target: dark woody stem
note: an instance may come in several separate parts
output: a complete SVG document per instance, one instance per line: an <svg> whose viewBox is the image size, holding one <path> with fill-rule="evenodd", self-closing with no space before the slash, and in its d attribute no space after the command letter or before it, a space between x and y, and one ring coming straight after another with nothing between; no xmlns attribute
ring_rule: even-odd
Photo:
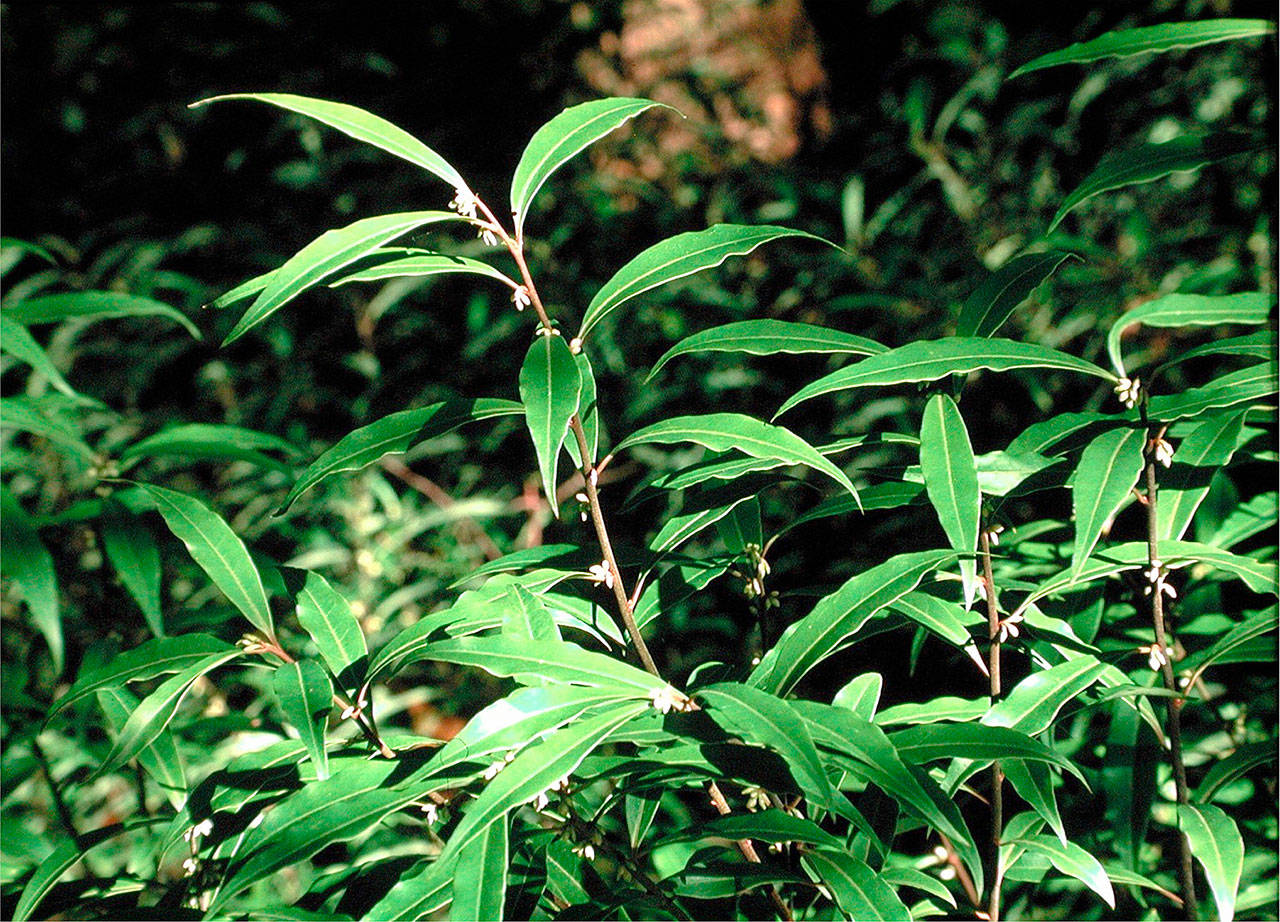
<svg viewBox="0 0 1280 922"><path fill-rule="evenodd" d="M991 563L990 534L984 525L979 534L983 586L985 591L988 619L989 641L989 688L993 706L1002 694L1001 681L1001 656L1000 623ZM1003 830L1003 788L1004 776L999 760L993 762L991 770L991 817L992 879L988 910L988 916L991 922L999 922L1001 907L1001 881L1000 853Z"/></svg>

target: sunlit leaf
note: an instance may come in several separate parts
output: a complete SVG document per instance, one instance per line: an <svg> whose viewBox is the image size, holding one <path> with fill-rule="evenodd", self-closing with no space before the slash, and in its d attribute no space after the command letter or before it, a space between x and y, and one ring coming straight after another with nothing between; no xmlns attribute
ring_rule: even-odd
<svg viewBox="0 0 1280 922"><path fill-rule="evenodd" d="M114 291L82 291L29 298L6 305L3 310L6 315L24 325L32 325L58 322L72 318L110 319L130 317L162 317L180 324L196 339L202 339L199 330L184 314L169 305L150 298Z"/></svg>
<svg viewBox="0 0 1280 922"><path fill-rule="evenodd" d="M359 622L348 601L316 571L309 571L297 596L297 613L299 624L310 635L322 657L344 690L354 689L360 682L368 654L367 644Z"/></svg>
<svg viewBox="0 0 1280 922"><path fill-rule="evenodd" d="M955 402L946 394L937 394L930 398L924 410L920 433L920 462L927 493L952 548L964 555L971 555L976 551L981 507L981 497L973 451L963 418ZM960 563L965 589L966 604L971 603L975 588L975 560L971 557L962 557Z"/></svg>
<svg viewBox="0 0 1280 922"><path fill-rule="evenodd" d="M423 251L366 267L328 282L328 287L336 287L352 283L379 281L392 278L415 277L425 277L444 274L466 274L481 275L503 282L514 289L517 285L506 274L484 262L466 257Z"/></svg>
<svg viewBox="0 0 1280 922"><path fill-rule="evenodd" d="M172 805L179 808L187 796L187 784L183 763L171 732L166 728L135 754L138 762L160 787ZM137 697L122 687L114 686L99 689L96 693L97 700L113 731L118 734L127 723L129 716L136 710L140 703Z"/></svg>
<svg viewBox="0 0 1280 922"><path fill-rule="evenodd" d="M906 920L912 916L892 888L866 863L848 852L820 848L806 853L801 860L826 883L845 916L851 920Z"/></svg>
<svg viewBox="0 0 1280 922"><path fill-rule="evenodd" d="M502 819L490 824L484 832L471 839L460 851L452 885L451 920L492 920L499 922L505 917L503 912L507 886L510 840L508 823Z"/></svg>
<svg viewBox="0 0 1280 922"><path fill-rule="evenodd" d="M1121 350L1121 338L1130 327L1138 324L1162 328L1177 328L1185 326L1219 326L1229 324L1257 325L1267 323L1270 317L1273 300L1262 292L1243 292L1230 295L1205 295L1176 293L1157 298L1128 311L1111 326L1107 338L1108 354L1117 373L1123 376L1125 372Z"/></svg>
<svg viewBox="0 0 1280 922"><path fill-rule="evenodd" d="M1014 839L1009 844L1019 845L1030 851L1045 855L1049 858L1054 868L1083 882L1101 897L1110 907L1115 908L1115 899L1110 880L1098 860L1081 846L1069 841L1064 843L1051 836L1033 836Z"/></svg>
<svg viewBox="0 0 1280 922"><path fill-rule="evenodd" d="M1195 417L1210 411L1259 402L1276 394L1279 386L1275 366L1265 363L1222 375L1203 387L1189 388L1177 394L1154 396L1149 402L1149 413L1152 419L1168 422L1190 417Z"/></svg>
<svg viewBox="0 0 1280 922"><path fill-rule="evenodd" d="M1086 655L1049 668L1037 671L1023 679L982 718L981 724L994 727L1008 727L1029 735L1039 734L1050 727L1061 709L1072 700L1097 682L1106 665Z"/></svg>
<svg viewBox="0 0 1280 922"><path fill-rule="evenodd" d="M1081 455L1072 488L1072 503L1075 522L1075 539L1072 556L1072 568L1078 573L1082 570L1104 529L1137 484L1145 463L1144 456L1147 434L1142 428L1121 428L1107 431L1092 441Z"/></svg>
<svg viewBox="0 0 1280 922"><path fill-rule="evenodd" d="M0 557L0 572L20 587L34 624L47 642L56 674L62 672L64 644L56 574L52 556L42 542L32 521L7 486L0 486L0 541L5 549Z"/></svg>
<svg viewBox="0 0 1280 922"><path fill-rule="evenodd" d="M558 504L556 496L557 476L560 448L568 431L571 417L577 412L582 385L582 375L573 355L561 336L539 336L528 349L519 375L519 388L527 425L533 441L546 497L553 513L558 517Z"/></svg>
<svg viewBox="0 0 1280 922"><path fill-rule="evenodd" d="M104 550L121 581L131 596L138 604L148 625L156 636L164 636L165 630L161 608L161 557L154 534L139 518L117 502L110 502L105 506L100 533Z"/></svg>
<svg viewBox="0 0 1280 922"><path fill-rule="evenodd" d="M1208 493L1213 475L1230 462L1244 425L1245 413L1229 413L1206 419L1194 427L1177 445L1173 466L1160 476L1157 509L1157 537L1161 539L1181 539L1190 525L1198 508Z"/></svg>
<svg viewBox="0 0 1280 922"><path fill-rule="evenodd" d="M323 667L316 660L305 659L279 665L273 676L273 688L286 718L298 733L316 769L318 779L322 781L330 777L325 736L329 714L333 706L333 686Z"/></svg>
<svg viewBox="0 0 1280 922"><path fill-rule="evenodd" d="M672 359L682 355L709 351L722 352L739 352L752 355L795 354L837 354L870 355L887 351L887 347L867 338L811 324L768 319L731 322L691 335L670 348L650 370L645 382L650 380Z"/></svg>
<svg viewBox="0 0 1280 922"><path fill-rule="evenodd" d="M1052 250L1046 252L1025 254L1012 259L988 276L966 301L957 320L957 335L963 337L989 337L994 335L1014 311L1066 260L1075 257L1071 253Z"/></svg>

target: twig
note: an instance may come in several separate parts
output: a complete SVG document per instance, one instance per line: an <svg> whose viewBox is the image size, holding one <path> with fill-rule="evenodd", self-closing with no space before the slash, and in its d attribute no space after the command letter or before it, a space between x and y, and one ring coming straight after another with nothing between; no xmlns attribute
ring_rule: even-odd
<svg viewBox="0 0 1280 922"><path fill-rule="evenodd" d="M990 536L985 524L979 534L983 573L982 577L986 599L990 645L988 663L990 695L993 706L1001 695L1001 630L991 562ZM1001 842L1003 831L1003 788L1004 776L999 759L992 762L991 777L991 816L992 878L988 909L989 922L1000 922L1002 870L1000 859Z"/></svg>

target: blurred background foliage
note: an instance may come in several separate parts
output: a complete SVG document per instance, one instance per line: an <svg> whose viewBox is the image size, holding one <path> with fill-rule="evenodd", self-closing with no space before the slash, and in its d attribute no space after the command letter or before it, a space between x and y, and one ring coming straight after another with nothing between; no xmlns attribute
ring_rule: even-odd
<svg viewBox="0 0 1280 922"><path fill-rule="evenodd" d="M149 631L75 507L111 489L100 482L127 445L177 423L234 423L287 439L303 465L349 431L385 414L454 395L514 398L525 327L502 291L452 277L310 292L252 335L219 350L235 314L200 308L244 279L274 267L324 230L373 214L443 207L452 193L431 177L300 117L246 104L188 110L188 103L218 93L271 90L341 100L377 113L427 141L500 211L510 172L532 131L568 104L603 95L646 95L682 110L650 112L559 172L530 219L533 269L554 315L574 325L595 288L634 253L669 235L723 221L799 226L845 246L846 255L807 245L777 246L648 295L601 325L592 354L613 442L667 408L736 410L768 418L785 397L829 368L824 357L698 357L671 364L646 386L645 372L680 337L735 318L770 317L819 323L896 345L949 332L959 306L985 275L1043 234L1058 203L1111 149L1217 126L1275 133L1275 45L1250 41L1044 71L1004 84L1011 69L1039 54L1117 27L1221 16L1274 17L1273 3L1200 0L1041 5L983 1L872 0L865 4L763 0L455 0L449 3L0 4L5 236L40 243L59 265L27 256L4 276L6 297L85 289L126 290L177 306L205 332L197 343L175 326L136 319L61 325L43 342L69 380L104 407L77 410L101 456L78 468L48 441L6 430L2 472L55 555L68 643L66 673L58 676L15 600L4 600L5 729L42 707L82 663L136 645ZM538 493L534 458L516 418L422 444L401 459L320 485L279 518L272 515L294 480L289 465L173 457L144 460L139 479L205 495L264 558L321 570L355 600L372 637L408 623L457 594L450 586L499 552L582 537L575 519L555 523ZM1018 313L1005 333L1100 361L1106 328L1127 308L1159 291L1275 291L1275 155L1271 151L1185 174L1099 197L1070 215L1051 242L1077 253ZM807 609L807 595L895 552L939 544L938 522L925 507L826 520L788 533L772 550L773 580L791 617ZM992 450L1052 410L1101 408L1109 390L1044 374L981 379L968 392L974 451ZM703 659L749 659L753 618L737 584L722 580L671 610L659 652L675 675ZM381 713L422 733L449 735L494 689L447 668L424 668ZM911 391L872 400L857 392L805 405L786 420L799 433L914 432L921 399ZM950 654L891 633L855 653L886 674L885 703L923 699L953 677L916 666L919 656ZM179 631L182 612L221 604L172 538L157 528L165 559L165 610ZM38 788L5 802L5 849L36 847L13 833L53 820ZM605 501L617 510L645 464L680 465L699 455L642 453L612 469ZM636 546L673 510L660 500L615 513L614 533ZM760 496L767 535L817 501L798 487ZM1274 483L1274 469L1249 467L1214 493L1222 512ZM1157 363L1213 333L1198 330L1145 333L1140 364ZM258 706L255 691L202 686L209 719ZM29 777L43 754L5 747L5 791ZM47 392L49 382L12 363L3 369L5 394ZM910 463L889 444L856 455L864 472ZM1210 368L1189 363L1170 372L1169 390L1208 380ZM438 233L429 245L472 257L485 254L478 240L448 241ZM1060 490L1035 515L1068 517L1070 499ZM1274 702L1261 701L1251 717L1274 727Z"/></svg>

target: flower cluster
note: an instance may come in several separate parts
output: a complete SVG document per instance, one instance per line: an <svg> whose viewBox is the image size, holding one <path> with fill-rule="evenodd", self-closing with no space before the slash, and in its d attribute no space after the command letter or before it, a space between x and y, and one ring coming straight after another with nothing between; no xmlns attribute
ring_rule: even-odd
<svg viewBox="0 0 1280 922"><path fill-rule="evenodd" d="M1166 468L1170 467L1174 452L1173 445L1162 437L1158 437L1150 442L1150 449L1155 461L1161 464Z"/></svg>
<svg viewBox="0 0 1280 922"><path fill-rule="evenodd" d="M765 579L771 572L771 568L760 545L753 543L745 545L744 550L748 558L749 572L745 573L736 569L731 570L731 574L743 580L743 594L749 600L762 599L766 609L780 606L778 592L767 592L765 586Z"/></svg>
<svg viewBox="0 0 1280 922"><path fill-rule="evenodd" d="M589 577L596 585L603 585L608 589L612 589L614 584L614 578L612 570L609 566L608 561L606 560L598 564L592 565L589 569Z"/></svg>
<svg viewBox="0 0 1280 922"><path fill-rule="evenodd" d="M1173 586L1166 583L1171 571L1158 560L1152 560L1150 567L1142 572L1148 583L1144 588L1144 595L1151 595L1154 591L1162 594L1171 599L1176 598L1177 594Z"/></svg>
<svg viewBox="0 0 1280 922"><path fill-rule="evenodd" d="M505 755L503 759L497 760L487 767L482 774L483 781L492 781L507 765L513 761L516 755L516 751L512 750Z"/></svg>
<svg viewBox="0 0 1280 922"><path fill-rule="evenodd" d="M743 789L743 793L746 797L746 809L750 812L755 812L759 810L768 808L770 804L768 793L763 787L757 786L749 786Z"/></svg>
<svg viewBox="0 0 1280 922"><path fill-rule="evenodd" d="M1121 377L1114 389L1121 403L1127 408L1132 408L1137 404L1141 391L1141 384L1139 378L1130 379L1126 377Z"/></svg>
<svg viewBox="0 0 1280 922"><path fill-rule="evenodd" d="M673 710L683 712L692 710L692 702L690 698L669 684L667 684L659 688L653 689L648 696L654 708L664 715Z"/></svg>
<svg viewBox="0 0 1280 922"><path fill-rule="evenodd" d="M1150 668L1154 671L1160 671L1166 664L1170 662L1174 652L1172 647L1166 646L1162 647L1157 644L1152 644L1138 648L1138 652L1147 655Z"/></svg>
<svg viewBox="0 0 1280 922"><path fill-rule="evenodd" d="M519 285L514 289L512 299L517 312L521 312L531 304L531 299L530 292L527 286L523 285Z"/></svg>
<svg viewBox="0 0 1280 922"><path fill-rule="evenodd" d="M472 219L476 217L477 212L478 198L468 189L460 187L455 190L455 198L449 203L449 207L463 217Z"/></svg>
<svg viewBox="0 0 1280 922"><path fill-rule="evenodd" d="M1019 611L998 622L996 638L998 642L1004 644L1009 638L1018 638L1020 630L1019 626L1023 621L1025 616L1023 612Z"/></svg>
<svg viewBox="0 0 1280 922"><path fill-rule="evenodd" d="M550 795L554 793L561 794L567 794L570 789L569 778L565 776L553 783L549 789L537 795L531 802L534 810L540 812L546 809L550 802Z"/></svg>

